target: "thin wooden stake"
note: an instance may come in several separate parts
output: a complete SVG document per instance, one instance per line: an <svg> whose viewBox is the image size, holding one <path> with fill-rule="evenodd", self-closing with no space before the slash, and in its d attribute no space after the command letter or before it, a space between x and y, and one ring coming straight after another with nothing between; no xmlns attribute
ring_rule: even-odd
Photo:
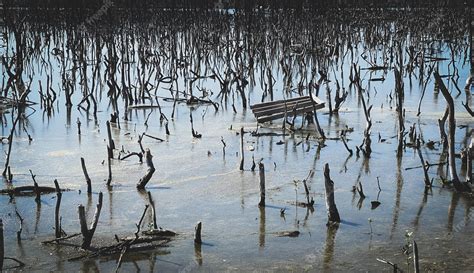
<svg viewBox="0 0 474 273"><path fill-rule="evenodd" d="M240 132L240 154L241 158L239 170L243 171L244 169L244 129L245 128L241 127Z"/></svg>
<svg viewBox="0 0 474 273"><path fill-rule="evenodd" d="M261 161L258 165L259 165L259 169L260 185L260 198L259 207L264 207L265 205L265 170L264 165Z"/></svg>

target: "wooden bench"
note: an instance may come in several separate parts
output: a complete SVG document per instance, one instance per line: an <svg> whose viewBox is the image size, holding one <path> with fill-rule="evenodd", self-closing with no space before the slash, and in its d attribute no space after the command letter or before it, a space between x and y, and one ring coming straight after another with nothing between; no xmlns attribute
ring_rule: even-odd
<svg viewBox="0 0 474 273"><path fill-rule="evenodd" d="M287 117L301 114L314 111L325 107L325 103L316 96L312 95L310 96L302 96L297 98L293 98L285 100L281 100L256 104L250 106L251 109L256 118L258 123L262 123L282 118Z"/></svg>

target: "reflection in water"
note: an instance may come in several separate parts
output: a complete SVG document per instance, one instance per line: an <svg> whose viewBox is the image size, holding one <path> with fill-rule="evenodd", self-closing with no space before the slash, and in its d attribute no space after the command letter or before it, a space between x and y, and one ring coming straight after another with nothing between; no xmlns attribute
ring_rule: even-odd
<svg viewBox="0 0 474 273"><path fill-rule="evenodd" d="M41 200L39 200L35 203L37 204L36 208L35 219L34 234L37 234L38 230L38 228L41 216Z"/></svg>
<svg viewBox="0 0 474 273"><path fill-rule="evenodd" d="M82 263L81 272L88 273L99 273L100 271L95 260L91 259L88 259L83 262Z"/></svg>
<svg viewBox="0 0 474 273"><path fill-rule="evenodd" d="M452 232L453 230L453 223L456 209L461 195L459 193L455 192L453 192L451 202L448 208L448 221L447 228L449 232Z"/></svg>
<svg viewBox="0 0 474 273"><path fill-rule="evenodd" d="M261 251L265 246L265 241L266 225L265 220L266 222L266 217L265 206L260 206L259 209L260 214L259 223L259 247Z"/></svg>
<svg viewBox="0 0 474 273"><path fill-rule="evenodd" d="M197 263L201 266L203 264L202 249L202 244L195 243L194 246L195 258Z"/></svg>
<svg viewBox="0 0 474 273"><path fill-rule="evenodd" d="M413 225L414 225L414 230L415 232L418 230L419 222L423 209L427 202L428 192L431 194L432 194L432 189L430 188L426 188L424 193L423 196L422 201L419 206Z"/></svg>
<svg viewBox="0 0 474 273"><path fill-rule="evenodd" d="M326 241L325 245L323 263L323 268L326 270L330 270L331 268L333 257L334 255L335 239L339 225L331 225L327 227L327 230Z"/></svg>
<svg viewBox="0 0 474 273"><path fill-rule="evenodd" d="M398 157L397 160L397 173L396 178L397 182L396 197L393 214L392 225L390 233L390 239L392 239L398 223L399 214L400 210L400 204L401 194L403 187L403 177L401 169L402 161L402 157Z"/></svg>

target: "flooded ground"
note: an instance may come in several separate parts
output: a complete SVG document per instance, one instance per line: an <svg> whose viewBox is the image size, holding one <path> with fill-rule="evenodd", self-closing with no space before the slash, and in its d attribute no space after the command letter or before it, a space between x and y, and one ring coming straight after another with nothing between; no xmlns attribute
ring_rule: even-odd
<svg viewBox="0 0 474 273"><path fill-rule="evenodd" d="M455 148L457 154L470 143L474 121L462 104L472 105L472 89L464 89L472 65L470 61L469 10L334 10L318 14L258 11L253 14L196 11L188 12L150 11L134 14L119 12L86 22L93 14L48 13L19 11L5 15L2 26L3 86L2 96L11 98L29 90L28 101L36 103L24 109L13 136L10 161L13 181L3 180L3 188L32 185L31 170L41 186L53 186L55 178L64 189L60 211L63 229L68 235L80 232L78 206L84 204L88 220L92 219L99 192L104 193L104 203L92 246L113 245L115 236L132 236L148 201L146 191L138 191L135 186L148 167L135 156L120 161L128 152L140 152L139 137L144 133L164 141L145 136L141 144L151 151L156 171L147 186L155 201L158 226L179 233L167 246L143 252L126 254L121 268L123 272L261 271L266 272L295 271L392 271L392 267L376 260L382 259L395 263L405 272L413 271L411 256L402 252L406 242L415 239L418 245L421 269L472 272L474 249L469 247L474 229L472 195L457 192L441 182L449 177L446 164L431 166L428 172L433 181L433 188L425 191L424 176L417 150L406 134L401 156L397 156L399 124L397 109L395 70L402 71L405 133L413 126L422 143L420 148L425 159L432 164L448 161L440 140L438 121L446 109L446 102L435 83L433 73L437 70L454 98L456 123ZM54 217L56 198L55 193L43 196L38 204L33 196L13 197L0 194L1 214L5 227L5 256L18 258L25 263L24 271L109 272L115 269L118 255L68 261L84 251L74 247L40 244L54 238ZM258 125L249 106L256 103L307 95L311 91L327 103L316 115L327 140L322 139L314 125L297 116L294 130L282 129L283 119ZM336 202L342 221L338 228L327 228L323 167L329 163ZM108 176L106 123L112 113L118 113L118 122L112 124L112 137L115 143L111 187L105 186ZM371 156L356 152L356 146L363 147L366 122L362 101L372 106ZM17 113L16 108L7 107L2 110L2 152L8 154L8 136ZM253 158L264 163L267 189L265 208L259 208L259 173L251 170ZM314 200L314 210L294 205L306 199L302 181L312 169L315 173L307 179L310 195ZM195 224L199 221L203 224L203 245L196 248L193 241ZM82 156L85 160L92 183L93 194L89 196L80 162ZM342 95L346 90L347 96L338 113L330 113L329 102L334 109L336 92ZM247 132L244 136L244 171L240 170L240 127ZM466 166L456 157L458 173L463 182L466 175ZM21 242L17 242L16 233L21 226L15 210L24 218ZM364 186L365 200L351 190L360 182ZM355 68L360 68L361 96L354 80ZM349 154L339 136L344 131L353 154ZM300 231L299 237L280 237L284 231ZM147 210L143 230L149 227L153 215ZM9 71L17 75L9 88ZM371 201L379 201L380 205L373 209Z"/></svg>

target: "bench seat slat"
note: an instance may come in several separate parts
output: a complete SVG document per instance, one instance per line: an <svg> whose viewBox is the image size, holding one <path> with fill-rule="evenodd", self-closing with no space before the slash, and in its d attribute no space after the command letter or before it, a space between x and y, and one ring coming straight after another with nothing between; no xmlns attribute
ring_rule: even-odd
<svg viewBox="0 0 474 273"><path fill-rule="evenodd" d="M273 105L275 104L284 103L285 100L277 100L279 101L274 101L261 103L255 104L251 106L250 105L250 109L259 108ZM285 101L288 103L300 100L309 99L310 99L310 96L302 96L304 97L300 97L288 99Z"/></svg>
<svg viewBox="0 0 474 273"><path fill-rule="evenodd" d="M266 108L262 109L254 110L254 114L257 118L261 116L266 116L277 113L283 113L284 115L285 110L285 108L287 113L293 112L293 109L296 105L296 110L303 108L308 107L313 105L313 102L310 100L306 100L304 101L285 105L286 104L281 104L275 107Z"/></svg>
<svg viewBox="0 0 474 273"><path fill-rule="evenodd" d="M282 118L285 116L285 112L278 112L280 113L276 113L269 115L258 117L257 118L258 123L262 123ZM308 112L312 112L313 111L313 107L312 105L301 108L298 108L295 112L291 111L287 112L287 116L293 116L293 114L297 114L296 115ZM317 104L314 106L316 110L324 108L324 103L320 103L322 104Z"/></svg>

